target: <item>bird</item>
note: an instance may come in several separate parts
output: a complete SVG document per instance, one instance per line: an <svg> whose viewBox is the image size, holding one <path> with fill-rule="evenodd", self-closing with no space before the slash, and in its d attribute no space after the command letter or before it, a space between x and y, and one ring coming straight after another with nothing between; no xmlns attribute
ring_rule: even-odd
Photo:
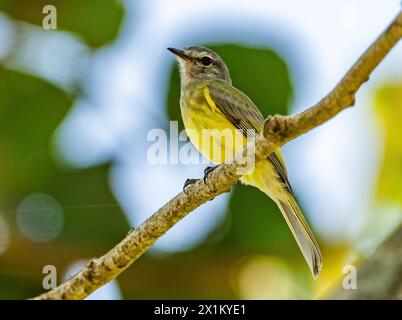
<svg viewBox="0 0 402 320"><path fill-rule="evenodd" d="M206 47L195 45L182 49L166 48L176 56L179 65L180 79L180 104L181 114L187 135L194 146L210 161L216 165L208 168L204 171L204 182L208 174L227 159L228 155L233 155L242 149L250 136L246 136L246 132L251 130L258 134L263 130L264 118L261 112L247 95L233 86L228 67L220 56L212 50ZM296 200L288 175L283 156L279 148L265 159L257 163L251 173L241 176L240 181L245 184L258 188L276 203L291 231L308 265L314 279L318 277L322 267L322 258L319 246ZM217 130L229 132L241 131L243 140L241 144L226 143L219 134L216 134ZM212 143L202 140L204 130L211 130L216 133L211 135ZM193 179L189 179L184 186L195 181Z"/></svg>

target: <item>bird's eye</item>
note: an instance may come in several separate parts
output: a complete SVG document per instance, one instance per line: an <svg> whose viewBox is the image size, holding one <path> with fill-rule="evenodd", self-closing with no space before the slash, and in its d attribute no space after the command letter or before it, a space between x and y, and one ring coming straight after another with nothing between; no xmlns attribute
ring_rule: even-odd
<svg viewBox="0 0 402 320"><path fill-rule="evenodd" d="M201 62L204 66L208 66L212 64L212 59L210 57L206 56L204 56L203 58L202 56Z"/></svg>

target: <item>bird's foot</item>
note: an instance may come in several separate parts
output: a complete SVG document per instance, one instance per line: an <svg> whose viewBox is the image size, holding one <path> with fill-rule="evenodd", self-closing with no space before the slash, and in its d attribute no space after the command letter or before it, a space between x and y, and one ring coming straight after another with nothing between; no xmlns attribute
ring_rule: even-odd
<svg viewBox="0 0 402 320"><path fill-rule="evenodd" d="M188 187L197 182L200 179L187 179L184 184L183 187L183 191L185 194L188 188ZM219 166L208 166L204 171L204 175L203 180L205 184L206 182L206 180L209 174L217 168Z"/></svg>
<svg viewBox="0 0 402 320"><path fill-rule="evenodd" d="M218 165L214 166L210 166L206 167L206 169L204 171L204 175L203 180L205 184L206 182L206 180L209 174L217 168L218 168Z"/></svg>
<svg viewBox="0 0 402 320"><path fill-rule="evenodd" d="M193 184L199 180L197 179L186 179L186 180L183 186L183 192L186 193L188 187L192 185Z"/></svg>

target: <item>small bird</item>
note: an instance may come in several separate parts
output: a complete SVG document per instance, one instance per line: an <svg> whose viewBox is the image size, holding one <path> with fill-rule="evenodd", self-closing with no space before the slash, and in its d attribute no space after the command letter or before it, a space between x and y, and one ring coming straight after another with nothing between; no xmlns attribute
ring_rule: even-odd
<svg viewBox="0 0 402 320"><path fill-rule="evenodd" d="M228 153L232 156L242 149L247 140L246 131L252 129L258 134L262 130L264 123L264 117L249 97L233 86L227 66L218 54L208 48L200 46L192 46L181 50L168 47L169 51L176 55L179 65L181 81L181 92L180 103L181 113L188 137L198 150L209 160L217 165L224 162ZM283 215L315 279L318 275L322 265L322 258L318 244L301 211L295 199L288 177L284 161L279 148L264 160L257 163L254 169L250 174L244 175L240 179L242 183L256 187L266 194L276 203ZM223 152L215 152L210 143L202 141L202 130L229 130L233 131L243 131L243 143L239 146L226 142L220 135L212 135L212 145ZM205 171L205 178L215 167L208 167Z"/></svg>

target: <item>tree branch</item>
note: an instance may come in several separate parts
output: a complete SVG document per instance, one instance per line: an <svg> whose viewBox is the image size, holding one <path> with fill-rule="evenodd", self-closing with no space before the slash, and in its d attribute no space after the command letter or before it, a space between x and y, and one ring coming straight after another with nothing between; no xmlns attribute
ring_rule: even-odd
<svg viewBox="0 0 402 320"><path fill-rule="evenodd" d="M135 261L161 236L185 216L199 206L228 190L241 177L241 173L246 169L247 163L243 160L249 149L245 148L240 154L236 154L232 163L221 165L209 175L205 184L201 179L187 189L185 193L178 194L150 217L139 227L130 231L125 238L105 255L97 259L93 259L80 271L72 278L56 288L37 297L34 299L83 299L95 290L116 277ZM298 114L291 116L274 115L267 118L262 135L257 137L255 143L255 161L257 162L265 158L275 150L291 140L329 120L342 110L353 104L356 92L364 82L368 80L371 73L402 36L402 11L381 35L358 60L330 93L316 105Z"/></svg>
<svg viewBox="0 0 402 320"><path fill-rule="evenodd" d="M393 299L402 300L402 223L367 260L363 261L358 267L357 272L357 289L353 290L348 290L341 288L333 296L334 299L350 300L385 299Z"/></svg>

